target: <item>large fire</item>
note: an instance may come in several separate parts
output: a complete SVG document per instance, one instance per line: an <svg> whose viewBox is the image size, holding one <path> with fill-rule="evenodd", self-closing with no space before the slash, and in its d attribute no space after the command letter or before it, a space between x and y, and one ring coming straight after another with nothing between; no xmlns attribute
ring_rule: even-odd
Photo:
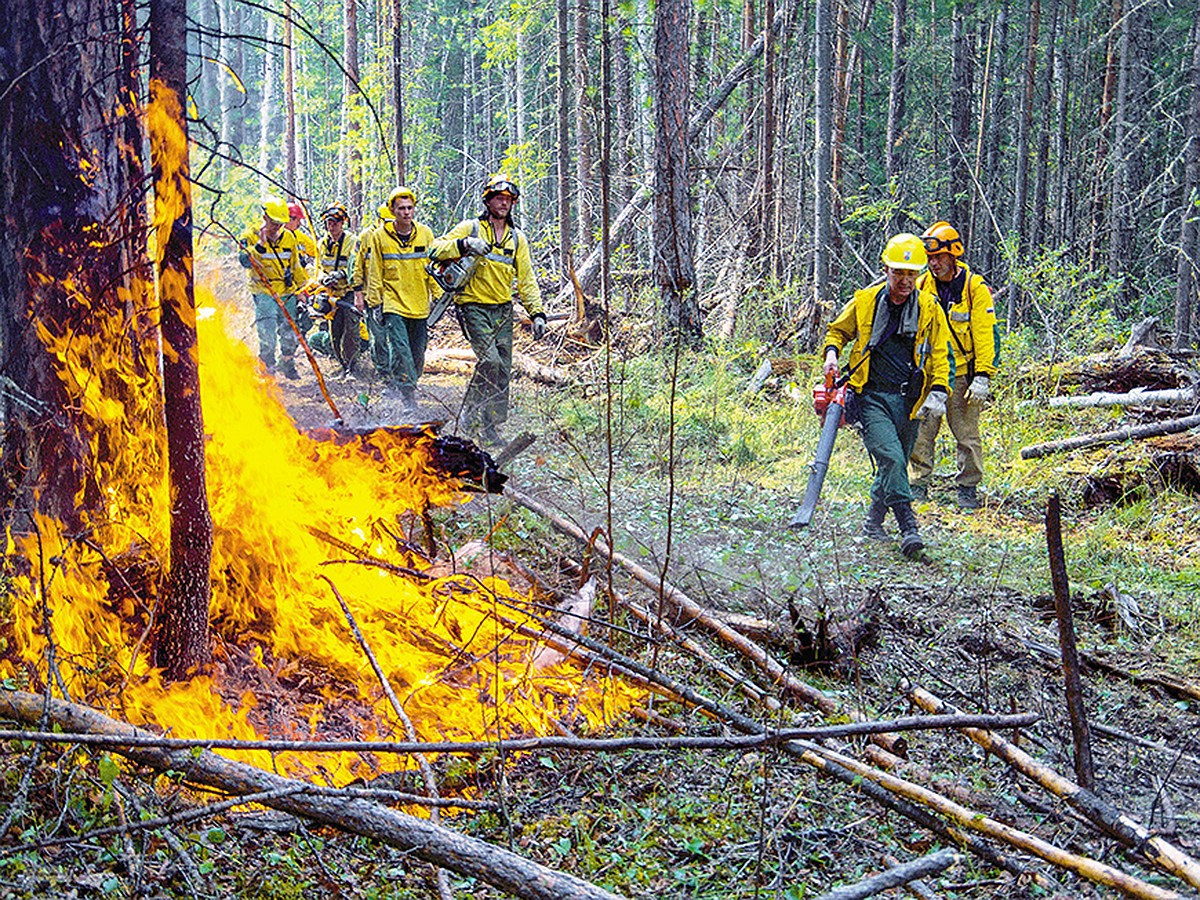
<svg viewBox="0 0 1200 900"><path fill-rule="evenodd" d="M552 732L581 718L597 726L628 708L636 693L626 685L584 675L568 662L540 670L532 661L538 642L516 632L533 621L515 610L523 601L502 578L451 575L424 580L398 574L395 567L428 568L400 539L402 515L459 501L461 485L431 468L432 434L402 435L385 430L345 443L316 440L298 432L272 383L244 344L230 337L221 305L208 295L198 298L202 388L207 444L208 491L214 526L211 617L216 663L212 673L167 685L150 661L153 610L168 545L168 496L158 402L131 389L113 397L111 374L129 351L114 335L41 335L56 356L69 394L89 416L108 426L91 447L94 480L106 490L105 519L69 536L60 524L39 518L34 534L9 535L8 548L14 645L0 664L0 674L103 708L136 724L151 723L179 738L404 739L404 732L330 588L329 579L350 608L420 739L493 738ZM405 766L405 757L247 751L230 756L295 774L321 773L335 784ZM396 565L367 566L346 551L348 545L371 559Z"/></svg>

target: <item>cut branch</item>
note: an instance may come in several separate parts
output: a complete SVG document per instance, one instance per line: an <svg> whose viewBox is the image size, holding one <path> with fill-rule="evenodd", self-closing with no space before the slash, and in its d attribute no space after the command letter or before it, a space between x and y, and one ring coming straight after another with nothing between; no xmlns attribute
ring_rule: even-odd
<svg viewBox="0 0 1200 900"><path fill-rule="evenodd" d="M829 716L845 715L853 721L867 721L868 717L857 709L844 707L838 701L799 679L772 657L763 647L726 625L677 588L618 552L612 551L600 537L593 542L582 529L531 497L509 486L505 492L516 502L546 519L554 528L586 545L591 544L597 552L622 566L636 579L651 589L687 623L695 623L705 628L725 644L741 653L769 676L774 683L793 696L812 705ZM871 739L889 752L901 757L906 753L907 743L897 735L876 734Z"/></svg>
<svg viewBox="0 0 1200 900"><path fill-rule="evenodd" d="M366 800L296 793L265 801L270 807L386 843L422 860L493 885L516 896L530 900L618 900L618 896L573 875L545 867L509 851ZM168 751L146 748L129 748L120 752L137 762L162 771L179 771L189 783L206 785L235 796L286 790L294 785L307 790L308 784L225 759L210 752ZM44 711L51 722L68 731L93 733L115 737L153 737L149 733L112 719L95 710L72 703L17 691L4 691L0 693L0 714L27 722L38 722Z"/></svg>
<svg viewBox="0 0 1200 900"><path fill-rule="evenodd" d="M1188 855L1160 837L1152 834L1139 823L1091 791L1069 780L1042 764L1002 737L987 729L964 727L959 730L966 736L1061 799L1101 829L1163 870L1182 879L1194 887L1200 888L1200 865ZM901 684L901 688L916 704L931 714L946 714L959 711L924 689Z"/></svg>
<svg viewBox="0 0 1200 900"><path fill-rule="evenodd" d="M1158 404L1183 404L1192 402L1197 396L1192 388L1153 390L1136 389L1128 392L1118 393L1100 391L1085 395L1054 396L1040 400L1023 401L1017 404L1018 409L1040 406L1054 408L1079 408L1147 406Z"/></svg>
<svg viewBox="0 0 1200 900"><path fill-rule="evenodd" d="M957 863L961 860L961 856L952 849L945 849L894 867L854 884L837 888L819 896L814 900L862 900L887 890L906 885L910 882L921 878L939 874Z"/></svg>

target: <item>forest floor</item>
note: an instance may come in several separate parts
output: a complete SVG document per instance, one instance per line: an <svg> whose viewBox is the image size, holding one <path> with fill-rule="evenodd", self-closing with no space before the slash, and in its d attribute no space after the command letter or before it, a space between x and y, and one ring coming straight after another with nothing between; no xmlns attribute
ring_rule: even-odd
<svg viewBox="0 0 1200 900"><path fill-rule="evenodd" d="M855 432L842 431L814 524L799 533L784 527L803 493L818 428L807 397L813 358L798 357L798 390L778 376L753 397L743 394L764 349L658 355L634 329L624 330L607 371L602 350L569 337L561 321L540 344L518 323L516 351L562 374L561 384L543 384L517 374L506 437L529 431L535 443L504 466L510 485L551 505L588 532L611 522L617 549L664 576L708 610L753 616L782 626L854 623L868 595L879 602L875 638L832 669L795 673L839 702L885 719L913 709L898 686L903 678L967 712L1035 712L1042 718L1018 736L1022 749L1072 779L1073 753L1057 645L1043 518L1051 491L1063 499L1063 529L1079 647L1111 667L1085 669L1084 698L1090 723L1097 794L1190 854L1200 851L1200 499L1149 477L1147 448L1132 443L1023 463L1016 452L1023 443L1100 426L1114 411L1059 414L1016 407L1031 393L1028 379L1006 378L984 416L988 458L984 508L969 513L954 505L953 446L942 436L932 499L916 508L929 549L924 565L858 535L872 471ZM451 817L448 824L631 898L807 898L882 870L885 855L906 862L944 844L930 832L778 750L716 751L660 749L591 754L549 750L499 763L438 761L442 786L502 800L504 812ZM436 897L427 868L391 849L284 817L278 828L262 824L263 816L226 815L199 827L173 829L206 863L204 884L188 887L170 859L143 871L137 884L118 859L104 862L82 845L35 857L0 846L0 896ZM1187 896L1187 885L1161 874L956 731L910 732L906 771L974 804L979 812ZM732 687L678 643L651 640L621 605L610 611L600 603L589 633L745 715L780 726L822 725L823 716L791 700L763 704L748 693L778 694L748 662L686 622L675 625L757 688ZM461 506L434 511L438 543L450 549L484 537L519 558L556 597L574 593L583 548L504 495L478 495ZM1010 848L1003 850L1046 879L1016 878L971 856L927 884L937 897L1116 897L1118 893ZM327 377L328 390L349 428L401 423L399 397L379 383L365 354L354 377ZM657 697L658 722L613 721L607 734L713 734L712 716ZM428 418L450 434L469 368L424 375L417 397ZM331 425L333 416L310 369L279 384L285 405L301 430ZM1088 486L1119 471L1135 480L1116 503L1088 507ZM653 592L614 568L617 597L653 606ZM466 346L449 316L431 338L431 352ZM503 897L481 882L451 875L455 896ZM859 757L865 742L848 738L833 745ZM601 623L611 616L623 630L610 632Z"/></svg>

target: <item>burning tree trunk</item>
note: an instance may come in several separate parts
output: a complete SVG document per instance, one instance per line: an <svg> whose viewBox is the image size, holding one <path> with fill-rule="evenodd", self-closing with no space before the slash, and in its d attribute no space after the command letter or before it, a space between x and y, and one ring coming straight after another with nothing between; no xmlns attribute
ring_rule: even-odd
<svg viewBox="0 0 1200 900"><path fill-rule="evenodd" d="M198 352L192 270L191 199L187 127L180 99L186 95L186 0L162 0L151 5L150 18L151 49L151 101L147 119L153 166L159 274L164 395L171 505L170 564L158 654L169 678L178 678L209 661L208 611L210 598L210 569L213 535L206 491L203 415L201 407Z"/></svg>
<svg viewBox="0 0 1200 900"><path fill-rule="evenodd" d="M0 503L11 519L19 509L52 516L70 527L82 525L106 501L97 470L88 460L92 447L120 448L142 427L153 433L145 392L155 376L133 311L145 309L144 211L131 198L142 174L136 154L141 141L130 139L132 19L120 5L92 0L11 0L5 3L6 26L0 47L0 67L6 87L0 96L0 215L0 350L3 360L4 427ZM107 363L114 354L126 361L117 371Z"/></svg>

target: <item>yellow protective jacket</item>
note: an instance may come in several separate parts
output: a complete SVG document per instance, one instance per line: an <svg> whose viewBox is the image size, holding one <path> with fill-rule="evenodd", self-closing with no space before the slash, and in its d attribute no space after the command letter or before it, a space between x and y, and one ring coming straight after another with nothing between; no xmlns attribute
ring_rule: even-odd
<svg viewBox="0 0 1200 900"><path fill-rule="evenodd" d="M345 287L330 292L335 299L340 299L353 291L357 285L354 277L358 240L356 236L344 230L340 240L335 240L328 234L320 241L318 262L320 277L337 270L346 272L347 280Z"/></svg>
<svg viewBox="0 0 1200 900"><path fill-rule="evenodd" d="M496 305L511 302L515 279L518 297L529 316L544 314L540 291L535 274L528 240L524 233L511 224L506 227L503 240L497 241L494 229L487 217L463 220L449 232L435 241L430 256L437 260L452 260L461 256L458 240L474 233L488 242L490 246L489 252L480 258L474 274L464 287L455 294L456 304L475 303Z"/></svg>
<svg viewBox="0 0 1200 900"><path fill-rule="evenodd" d="M886 290L886 282L878 282L857 291L829 326L825 343L826 350L831 347L840 353L847 343L853 342L848 364L853 371L849 384L856 392L861 392L868 379L870 363L866 348L872 334L877 300L881 291ZM914 348L913 364L924 373L922 391L913 408L913 416L933 388L939 387L948 393L950 376L949 331L945 316L935 295L923 290L918 290L919 313Z"/></svg>
<svg viewBox="0 0 1200 900"><path fill-rule="evenodd" d="M269 242L261 238L257 228L250 228L242 235L239 259L242 266L248 270L249 285L252 293L262 295L274 294L280 297L291 294L300 289L308 280L307 274L300 262L300 253L294 234L286 229L281 229L277 241Z"/></svg>
<svg viewBox="0 0 1200 900"><path fill-rule="evenodd" d="M956 372L969 378L976 374L992 377L996 373L1000 360L999 326L996 317L992 293L980 275L973 273L965 263L958 262L958 269L966 273L961 296L945 310L951 337L951 347L954 355ZM936 281L931 271L926 271L920 275L916 283L918 288L937 295Z"/></svg>
<svg viewBox="0 0 1200 900"><path fill-rule="evenodd" d="M366 304L370 307L382 306L384 313L398 314L407 318L420 319L429 317L431 300L441 294L441 290L425 269L434 235L429 227L417 222L413 222L413 230L407 241L401 240L395 231L393 223L387 222L376 229L369 238L369 257L366 261Z"/></svg>

